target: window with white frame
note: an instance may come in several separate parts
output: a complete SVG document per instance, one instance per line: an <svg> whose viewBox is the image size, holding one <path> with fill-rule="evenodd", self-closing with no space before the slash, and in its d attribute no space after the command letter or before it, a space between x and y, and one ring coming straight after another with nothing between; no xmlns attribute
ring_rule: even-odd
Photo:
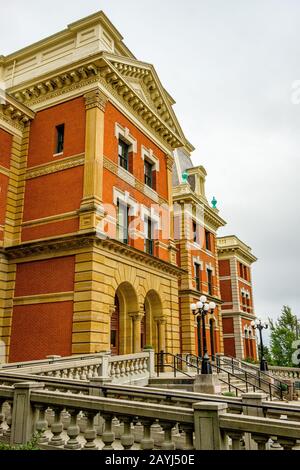
<svg viewBox="0 0 300 470"><path fill-rule="evenodd" d="M124 127L117 123L115 125L115 136L118 140L118 162L119 166L129 172L133 173L133 154L137 153L137 142L135 138L131 135L129 129Z"/></svg>

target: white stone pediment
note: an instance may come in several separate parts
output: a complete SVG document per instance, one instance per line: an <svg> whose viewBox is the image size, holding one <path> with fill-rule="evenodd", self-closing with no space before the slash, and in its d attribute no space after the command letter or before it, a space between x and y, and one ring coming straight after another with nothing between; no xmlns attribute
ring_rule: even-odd
<svg viewBox="0 0 300 470"><path fill-rule="evenodd" d="M172 107L174 101L166 91L162 85L156 72L153 66L139 61L109 54L104 54L105 58L110 62L110 67L113 67L117 73L121 75L123 79L130 87L155 113L179 138L184 139L184 135Z"/></svg>

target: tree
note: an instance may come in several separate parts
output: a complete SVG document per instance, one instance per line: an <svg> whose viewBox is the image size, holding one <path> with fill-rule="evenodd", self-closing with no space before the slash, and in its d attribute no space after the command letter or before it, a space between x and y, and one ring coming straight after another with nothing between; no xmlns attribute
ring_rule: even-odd
<svg viewBox="0 0 300 470"><path fill-rule="evenodd" d="M277 321L269 320L271 333L270 338L270 349L272 357L272 364L280 366L293 367L294 365L292 361L292 355L294 351L292 345L292 343L296 340L299 329L299 323L296 316L292 312L290 307L285 305L282 309L281 314Z"/></svg>

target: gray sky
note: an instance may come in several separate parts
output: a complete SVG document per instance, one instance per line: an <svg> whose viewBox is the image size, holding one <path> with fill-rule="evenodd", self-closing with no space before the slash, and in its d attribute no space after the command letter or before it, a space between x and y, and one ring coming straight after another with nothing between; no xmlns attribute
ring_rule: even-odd
<svg viewBox="0 0 300 470"><path fill-rule="evenodd" d="M209 200L216 196L220 213L229 224L219 234L235 234L252 247L254 253L259 259L253 269L256 315L277 317L283 304L289 304L300 318L300 293L299 289L300 267L297 243L300 238L299 218L300 172L299 158L300 144L300 104L292 104L292 84L300 78L300 0L151 0L102 0L54 0L43 6L39 0L0 0L1 23L0 34L0 54L7 54L65 28L67 24L102 9L123 35L126 44L139 59L154 64L163 84L176 101L175 110L187 137L196 148L192 158L195 165L203 164L208 172L207 193Z"/></svg>

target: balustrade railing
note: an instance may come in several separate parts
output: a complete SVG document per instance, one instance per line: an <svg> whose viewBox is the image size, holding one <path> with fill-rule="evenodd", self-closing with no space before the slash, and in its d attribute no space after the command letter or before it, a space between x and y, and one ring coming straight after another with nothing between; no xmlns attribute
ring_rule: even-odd
<svg viewBox="0 0 300 470"><path fill-rule="evenodd" d="M66 358L60 358L54 357L39 361L33 361L21 363L6 364L0 367L0 374L4 372L15 374L32 374L44 377L52 377L66 380L68 379L78 381L88 381L98 377L103 377L110 378L112 382L129 384L134 383L147 384L149 378L154 372L154 351L149 350L144 352L134 354L118 356L111 356L105 353L101 353L93 355L79 356L73 356Z"/></svg>
<svg viewBox="0 0 300 470"><path fill-rule="evenodd" d="M171 406L165 403L152 403L141 401L136 395L134 402L125 399L91 396L83 396L51 391L43 389L43 384L32 382L20 382L11 387L0 386L0 441L9 442L13 444L23 444L29 441L35 432L39 433L38 446L44 449L82 449L86 450L139 449L162 449L166 450L179 449L219 450L259 449L274 450L278 448L299 450L300 434L300 421L276 419L260 415L258 404L254 405L253 412L246 413L250 406L251 394L242 403L244 414L229 413L228 404L223 402L197 401L186 407L175 404ZM266 405L276 409L276 403Z"/></svg>

